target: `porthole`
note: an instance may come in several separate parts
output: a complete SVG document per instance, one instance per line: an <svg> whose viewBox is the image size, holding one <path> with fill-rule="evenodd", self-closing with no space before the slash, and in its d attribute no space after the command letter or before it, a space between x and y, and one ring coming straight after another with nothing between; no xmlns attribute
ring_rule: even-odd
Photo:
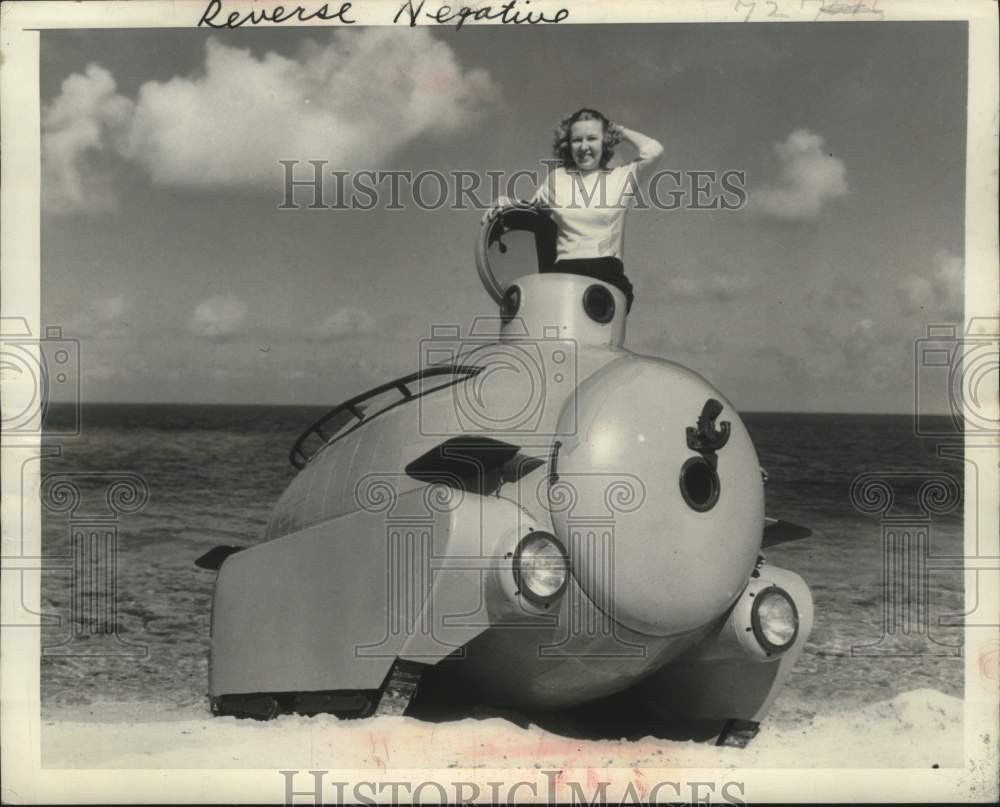
<svg viewBox="0 0 1000 807"><path fill-rule="evenodd" d="M692 457L686 461L682 467L680 475L680 489L685 502L694 510L698 512L706 512L712 509L718 500L720 492L720 481L717 471L702 457Z"/></svg>
<svg viewBox="0 0 1000 807"><path fill-rule="evenodd" d="M612 321L615 313L615 301L610 291L605 286L595 284L588 287L584 293L583 300L583 306L585 311L591 319L600 324L606 324Z"/></svg>
<svg viewBox="0 0 1000 807"><path fill-rule="evenodd" d="M515 283L506 289L500 303L500 311L502 322L505 324L515 317L519 311L521 300L521 290Z"/></svg>

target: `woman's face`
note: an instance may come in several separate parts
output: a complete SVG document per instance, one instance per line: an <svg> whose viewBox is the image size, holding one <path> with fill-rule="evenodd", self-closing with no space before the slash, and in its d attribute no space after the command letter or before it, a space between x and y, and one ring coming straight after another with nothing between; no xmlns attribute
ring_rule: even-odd
<svg viewBox="0 0 1000 807"><path fill-rule="evenodd" d="M601 158L603 154L603 126L600 120L587 119L578 121L572 124L570 131L570 151L576 165L581 171L587 171L599 168Z"/></svg>

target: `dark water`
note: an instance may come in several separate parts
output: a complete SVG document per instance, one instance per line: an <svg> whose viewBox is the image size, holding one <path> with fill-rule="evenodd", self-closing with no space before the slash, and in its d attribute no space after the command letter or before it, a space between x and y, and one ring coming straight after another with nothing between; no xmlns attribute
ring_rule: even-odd
<svg viewBox="0 0 1000 807"><path fill-rule="evenodd" d="M195 567L192 560L217 544L252 544L263 530L269 511L295 472L286 456L297 435L325 410L299 407L90 405L83 410L81 435L61 440L61 455L43 461L43 529L43 550L54 566L70 567L71 530L96 531L99 515L111 515L105 493L114 476L127 472L142 478L149 489L145 504L120 497L118 522L104 524L103 533L116 532L116 613L105 620L117 620L119 640L73 637L73 627L96 603L84 595L74 603L70 572L58 568L43 574L43 613L61 622L43 629L42 706L51 715L61 706L108 702L157 703L164 711L205 702L210 602L213 574ZM818 617L809 645L775 711L777 719L850 707L923 686L962 695L961 630L939 625L941 618L963 611L962 577L957 571L929 573L927 607L915 609L909 635L875 647L881 655L859 655L852 647L875 644L883 632L883 526L880 513L862 513L851 503L851 482L862 473L880 472L892 481L896 499L888 515L930 530L929 551L933 557L961 554L962 505L950 509L925 488L923 502L937 502L929 520L920 513L920 486L933 474L962 478L962 462L937 457L935 443L913 436L911 419L899 416L749 414L744 417L768 474L768 514L812 527L813 537L767 550L768 561L800 572L813 589ZM58 511L57 483L63 476L79 488L81 499L74 512ZM55 408L49 423L57 427L69 414Z"/></svg>

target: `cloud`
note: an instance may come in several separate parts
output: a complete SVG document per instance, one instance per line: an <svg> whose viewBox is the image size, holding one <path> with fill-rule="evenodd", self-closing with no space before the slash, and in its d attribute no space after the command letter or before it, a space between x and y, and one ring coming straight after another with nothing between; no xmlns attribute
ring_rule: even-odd
<svg viewBox="0 0 1000 807"><path fill-rule="evenodd" d="M91 164L96 153L110 153L145 170L154 183L164 186L270 188L280 176L279 159L327 160L331 171L381 167L393 154L419 137L457 134L479 121L500 100L500 88L483 69L463 70L450 46L423 28L403 30L374 27L356 31L335 30L323 45L309 39L294 59L270 52L258 59L250 50L230 46L213 37L207 40L204 66L194 76L143 83L134 102L117 93L111 73L96 65L68 78L43 118L43 149L54 212L83 209L95 204L85 179L108 182L106 174ZM101 201L106 205L111 197L106 189Z"/></svg>
<svg viewBox="0 0 1000 807"><path fill-rule="evenodd" d="M680 275L671 277L667 282L667 301L676 300L701 300L726 301L748 296L754 293L759 287L758 283L745 275L716 274L692 277Z"/></svg>
<svg viewBox="0 0 1000 807"><path fill-rule="evenodd" d="M723 353L725 346L723 341L715 331L709 331L703 334L673 329L667 329L636 338L636 349L654 356L675 357L681 355L692 357L704 357Z"/></svg>
<svg viewBox="0 0 1000 807"><path fill-rule="evenodd" d="M846 180L846 167L842 160L834 157L826 151L824 138L802 128L792 131L785 142L775 144L774 149L780 164L779 180L752 190L749 196L749 208L763 215L787 221L798 221L816 218L828 201L846 195L849 189Z"/></svg>
<svg viewBox="0 0 1000 807"><path fill-rule="evenodd" d="M822 382L826 385L872 391L883 391L902 388L912 383L912 343L892 329L892 321L881 322L867 318L854 320L847 328L811 324L803 327L806 342L799 346L803 353L793 354L783 350L778 362L789 378L804 383Z"/></svg>
<svg viewBox="0 0 1000 807"><path fill-rule="evenodd" d="M899 347L906 347L905 340L901 343L897 336L882 332L873 320L863 319L856 322L842 345L844 364L842 372L847 382L859 382L864 389L884 391L898 386L909 369L909 353Z"/></svg>
<svg viewBox="0 0 1000 807"><path fill-rule="evenodd" d="M856 321L846 338L842 342L843 356L850 362L861 360L870 355L878 340L874 321L866 318Z"/></svg>
<svg viewBox="0 0 1000 807"><path fill-rule="evenodd" d="M935 254L929 274L911 274L901 280L899 285L901 306L905 312L911 314L920 313L962 319L964 307L964 259L945 250L940 250Z"/></svg>
<svg viewBox="0 0 1000 807"><path fill-rule="evenodd" d="M55 304L55 313L47 317L49 325L61 327L68 338L87 337L103 337L111 335L122 322L124 315L128 308L126 297L120 294L111 297L91 300L87 303L72 299L72 309L67 311L68 303Z"/></svg>
<svg viewBox="0 0 1000 807"><path fill-rule="evenodd" d="M190 331L198 337L215 341L223 341L241 335L244 331L244 323L247 313L247 306L233 295L222 295L207 298L196 306L189 324Z"/></svg>
<svg viewBox="0 0 1000 807"><path fill-rule="evenodd" d="M46 210L57 213L75 210L103 211L115 208L115 198L110 184L111 178L107 163L108 154L121 149L134 111L132 102L116 92L116 84L109 71L91 63L82 74L73 74L62 83L60 95L43 111L41 150Z"/></svg>
<svg viewBox="0 0 1000 807"><path fill-rule="evenodd" d="M126 308L126 303L124 295L118 295L99 301L96 305L96 311L99 318L103 321L112 322L120 318Z"/></svg>
<svg viewBox="0 0 1000 807"><path fill-rule="evenodd" d="M320 326L317 335L320 340L347 338L374 334L376 330L376 320L367 310L349 307L342 307L330 315Z"/></svg>
<svg viewBox="0 0 1000 807"><path fill-rule="evenodd" d="M858 308L865 304L870 298L870 293L859 285L852 283L841 283L834 286L819 287L810 289L804 297L805 302L821 308Z"/></svg>

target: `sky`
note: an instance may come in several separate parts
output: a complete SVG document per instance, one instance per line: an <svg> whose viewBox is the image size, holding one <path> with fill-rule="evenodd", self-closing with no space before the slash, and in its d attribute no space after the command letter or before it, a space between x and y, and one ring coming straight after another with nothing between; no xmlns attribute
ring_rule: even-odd
<svg viewBox="0 0 1000 807"><path fill-rule="evenodd" d="M802 24L787 25L689 24L440 28L43 31L41 37L43 322L80 341L82 399L95 402L279 403L328 405L418 368L420 345L434 324L468 324L496 310L475 274L473 250L482 210L281 210L281 159L326 160L328 170L542 171L557 121L582 105L662 142L661 169L745 171L748 203L738 211L633 209L626 228L626 269L638 297L628 321L627 348L676 360L701 373L744 411L912 412L915 342L931 323L962 321L967 33L963 23Z"/></svg>

